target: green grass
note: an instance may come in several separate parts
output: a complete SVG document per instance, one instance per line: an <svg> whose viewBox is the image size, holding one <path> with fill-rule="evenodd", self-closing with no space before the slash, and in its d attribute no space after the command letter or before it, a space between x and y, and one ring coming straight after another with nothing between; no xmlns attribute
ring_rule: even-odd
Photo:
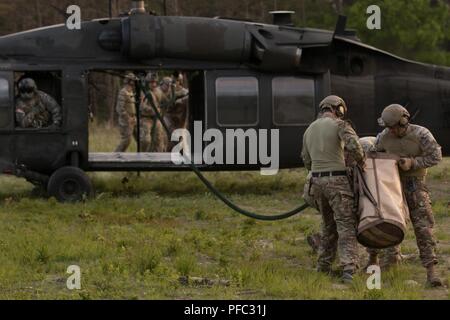
<svg viewBox="0 0 450 320"><path fill-rule="evenodd" d="M350 287L340 285L338 279L314 273L316 258L306 243L306 235L319 231L321 218L312 210L308 210L302 215L282 222L260 222L244 218L228 209L208 192L192 173L145 173L140 176L129 175L129 183L122 183L123 174L100 173L91 175L97 192L94 198L80 204L61 204L52 199L44 199L34 194L32 186L22 180L6 177L0 179L0 299L267 299L449 299L447 290L433 290L425 288L425 272L417 258L382 275L383 287L381 291L368 291L365 285L368 275L362 272L358 275L354 285ZM207 173L208 178L235 202L248 209L268 214L286 211L302 203L301 194L306 172L302 169L282 171L277 177L263 177L256 173ZM430 186L434 197L441 262L439 270L447 280L450 261L449 179L450 159L446 159L443 164L430 172ZM82 274L82 290L72 292L66 288L67 268L71 265L80 265ZM183 276L206 278L217 282L210 286L187 284L178 281ZM418 252L411 231L404 245L404 253ZM365 263L364 251L361 247L361 266ZM221 285L217 280L228 280L230 285ZM407 280L415 280L419 285L411 286Z"/></svg>

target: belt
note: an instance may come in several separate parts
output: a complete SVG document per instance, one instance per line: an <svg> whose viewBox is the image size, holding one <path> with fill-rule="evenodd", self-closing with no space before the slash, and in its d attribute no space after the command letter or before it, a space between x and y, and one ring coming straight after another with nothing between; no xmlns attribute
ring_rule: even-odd
<svg viewBox="0 0 450 320"><path fill-rule="evenodd" d="M331 172L326 172L312 173L312 176L315 178L330 177L347 176L347 171L335 171Z"/></svg>

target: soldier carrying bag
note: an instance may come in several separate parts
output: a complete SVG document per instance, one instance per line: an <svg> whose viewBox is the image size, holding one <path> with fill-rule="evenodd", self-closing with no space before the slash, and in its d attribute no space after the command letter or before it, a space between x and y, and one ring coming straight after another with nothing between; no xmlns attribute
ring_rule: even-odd
<svg viewBox="0 0 450 320"><path fill-rule="evenodd" d="M398 159L394 156L380 153L369 153L366 162L366 167L364 171L360 168L354 169L354 177L355 199L359 201L358 212L360 219L358 230L358 241L366 247L374 249L384 249L398 245L403 242L406 233L407 219L409 212L405 197L403 191L397 164Z"/></svg>

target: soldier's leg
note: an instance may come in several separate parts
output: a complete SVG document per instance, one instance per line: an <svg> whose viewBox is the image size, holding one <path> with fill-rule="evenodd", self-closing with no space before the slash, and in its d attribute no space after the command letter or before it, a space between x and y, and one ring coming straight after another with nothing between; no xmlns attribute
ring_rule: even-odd
<svg viewBox="0 0 450 320"><path fill-rule="evenodd" d="M413 225L422 263L427 270L427 276L428 284L435 286L442 286L442 282L436 274L435 267L438 263L437 255L436 254L437 244L433 232L435 222L431 204L431 199L428 190L423 182L418 181L415 190L410 192L406 192L406 196L410 212L411 221Z"/></svg>
<svg viewBox="0 0 450 320"><path fill-rule="evenodd" d="M357 217L353 209L354 207L354 195L351 189L347 177L337 177L333 178L330 178L328 189L330 204L333 210L339 236L338 243L338 251L340 260L340 264L344 271L351 273L355 272L357 268L358 251L357 242Z"/></svg>
<svg viewBox="0 0 450 320"><path fill-rule="evenodd" d="M131 143L131 141L133 133L133 129L129 126L121 126L119 127L120 131L120 142L118 146L115 151L117 153L121 153L126 152Z"/></svg>
<svg viewBox="0 0 450 320"><path fill-rule="evenodd" d="M152 131L152 146L153 152L157 152L161 153L171 151L166 149L168 146L167 135L163 126L160 121L156 121L154 127Z"/></svg>
<svg viewBox="0 0 450 320"><path fill-rule="evenodd" d="M438 262L436 254L436 242L433 233L434 224L435 224L432 210L430 197L428 191L423 188L419 188L414 192L407 192L406 195L410 212L411 219L414 229L422 263L424 267L437 264Z"/></svg>
<svg viewBox="0 0 450 320"><path fill-rule="evenodd" d="M148 119L146 119L141 121L140 131L141 148L142 152L146 152L144 153L150 152L151 145L152 139L151 141L151 136L152 120Z"/></svg>
<svg viewBox="0 0 450 320"><path fill-rule="evenodd" d="M336 257L338 236L337 229L332 209L329 205L328 200L324 196L321 186L313 183L312 190L312 194L322 218L320 241L319 246L318 271L323 272L331 272L332 265Z"/></svg>
<svg viewBox="0 0 450 320"><path fill-rule="evenodd" d="M402 260L401 253L401 249L400 245L388 248L384 250L383 251L383 263L382 263L384 268L387 268L400 264L401 260Z"/></svg>

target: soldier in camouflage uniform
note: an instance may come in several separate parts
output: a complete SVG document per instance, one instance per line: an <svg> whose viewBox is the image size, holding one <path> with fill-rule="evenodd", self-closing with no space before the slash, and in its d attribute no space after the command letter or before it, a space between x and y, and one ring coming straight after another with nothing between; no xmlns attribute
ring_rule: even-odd
<svg viewBox="0 0 450 320"><path fill-rule="evenodd" d="M304 136L303 143L302 157L306 167L311 173L312 177L311 194L317 207L322 215L322 229L319 253L318 272L330 273L332 264L338 251L343 274L342 279L345 283L351 283L357 266L357 217L353 210L354 206L354 194L347 176L347 169L345 164L344 149L351 154L358 164L364 165L365 155L359 141L358 137L350 124L343 120L347 111L346 103L338 96L329 96L320 105L321 112L318 119L308 128Z"/></svg>
<svg viewBox="0 0 450 320"><path fill-rule="evenodd" d="M120 142L115 152L120 153L126 152L130 145L133 135L136 139L136 128L137 122L136 111L135 82L139 79L132 73L127 73L124 79L124 87L120 90L116 107L116 110L119 116Z"/></svg>
<svg viewBox="0 0 450 320"><path fill-rule="evenodd" d="M310 194L311 192L310 179L311 181L311 172L307 178L306 183L304 189L304 198L307 203L313 208L317 209L315 204ZM307 241L314 253L318 252L320 245L321 238L320 233L316 233L308 236ZM376 137L363 137L359 141L363 149L366 153L371 151L376 141ZM357 163L348 152L345 152L345 159L346 166L350 168L354 167ZM378 265L378 257L375 263L370 263L369 265ZM350 169L348 174L352 175L352 171ZM351 176L350 181L354 180ZM378 254L378 250L374 253Z"/></svg>
<svg viewBox="0 0 450 320"><path fill-rule="evenodd" d="M140 108L141 112L140 136L142 151L145 152L166 152L166 144L167 136L161 122L159 121L153 108L145 95L142 100ZM161 115L160 102L159 97L154 93L158 86L157 83L157 75L153 73L149 73L146 78L148 92L150 93L155 107L156 107Z"/></svg>
<svg viewBox="0 0 450 320"><path fill-rule="evenodd" d="M19 92L19 96L17 99L15 111L17 127L26 128L60 128L62 121L62 115L61 108L57 102L49 95L41 91L39 91L33 79L25 78L20 81L18 85Z"/></svg>
<svg viewBox="0 0 450 320"><path fill-rule="evenodd" d="M399 105L391 105L384 110L382 116L379 120L380 125L386 128L377 138L373 151L386 152L399 156L401 159L399 163L401 181L410 212L410 216L414 229L422 263L427 270L427 283L434 287L443 285L435 270L435 266L438 262L436 254L436 242L433 235L434 221L430 196L426 183L427 169L437 165L442 161L442 153L441 148L429 130L420 126L410 124L410 115L406 109ZM390 248L388 253L393 261L401 260L400 247ZM377 251L371 250L371 259L376 261Z"/></svg>

